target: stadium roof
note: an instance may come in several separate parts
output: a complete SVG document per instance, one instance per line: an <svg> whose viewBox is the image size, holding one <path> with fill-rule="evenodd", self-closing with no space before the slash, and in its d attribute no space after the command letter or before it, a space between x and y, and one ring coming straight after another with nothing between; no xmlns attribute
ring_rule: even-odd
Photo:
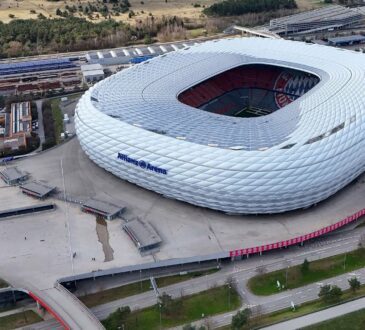
<svg viewBox="0 0 365 330"><path fill-rule="evenodd" d="M364 171L364 159L362 151L364 147L365 86L364 82L365 56L361 53L331 47L286 40L255 38L238 38L211 41L161 56L117 73L96 85L84 94L77 106L75 119L78 138L87 155L97 164L119 177L166 196L201 206L232 213L276 213L311 206L332 195ZM303 71L319 77L319 82L304 95L278 110L264 116L247 118L226 116L194 108L178 101L180 93L217 74L246 64L265 64ZM297 76L293 75L287 79L282 90L291 89ZM289 70L275 70L284 74Z"/></svg>
<svg viewBox="0 0 365 330"><path fill-rule="evenodd" d="M363 62L363 55L351 52L344 54L342 50L322 46L282 40L272 40L256 38L247 38L210 42L162 56L118 73L103 81L85 94L91 96L95 107L100 110L93 114L102 122L106 121L104 114L108 114L112 127L116 117L122 122L162 135L200 144L224 148L251 150L261 150L277 146L283 147L294 144L304 144L325 134L331 134L331 131L348 120L349 113L343 110L343 103L351 97L354 107L362 108L357 96L363 90L362 71L356 68L350 69L344 63L344 56L350 56L353 64ZM318 76L321 81L311 90L303 96L285 107L266 116L254 118L237 118L224 116L195 109L178 101L177 95L188 88L217 74L241 65L258 63L275 65L304 71ZM322 120L323 116L332 120L323 121L322 125L318 125L318 120ZM331 84L327 83L331 76Z"/></svg>

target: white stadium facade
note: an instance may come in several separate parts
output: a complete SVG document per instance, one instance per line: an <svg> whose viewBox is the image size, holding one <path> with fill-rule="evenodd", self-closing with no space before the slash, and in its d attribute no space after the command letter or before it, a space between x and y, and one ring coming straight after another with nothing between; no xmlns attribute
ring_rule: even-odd
<svg viewBox="0 0 365 330"><path fill-rule="evenodd" d="M76 114L76 129L81 146L90 159L100 166L123 179L168 197L200 206L235 214L252 214L275 213L308 207L332 195L352 181L365 170L365 55L330 47L283 40L255 38L238 38L207 42L160 56L122 71L100 82L86 92L78 104Z"/></svg>

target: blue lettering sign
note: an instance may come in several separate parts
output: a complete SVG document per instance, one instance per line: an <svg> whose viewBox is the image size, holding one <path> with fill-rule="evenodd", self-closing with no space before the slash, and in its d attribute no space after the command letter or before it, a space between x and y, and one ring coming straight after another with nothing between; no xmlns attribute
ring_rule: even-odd
<svg viewBox="0 0 365 330"><path fill-rule="evenodd" d="M167 175L167 170L153 165L143 160L137 160L119 152L117 157L118 159L123 161L134 165L141 168L142 169L151 171L156 173L161 174Z"/></svg>

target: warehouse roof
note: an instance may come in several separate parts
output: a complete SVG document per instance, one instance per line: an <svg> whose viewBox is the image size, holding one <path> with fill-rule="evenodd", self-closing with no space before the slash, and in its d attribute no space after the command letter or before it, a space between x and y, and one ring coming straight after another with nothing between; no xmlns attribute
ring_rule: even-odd
<svg viewBox="0 0 365 330"><path fill-rule="evenodd" d="M137 220L133 220L123 225L123 228L128 234L138 247L140 249L144 249L155 246L161 243L162 241L160 237L151 225L151 224Z"/></svg>
<svg viewBox="0 0 365 330"><path fill-rule="evenodd" d="M26 177L27 175L18 170L16 167L12 167L10 168L6 168L0 171L1 176L7 181L15 181L20 180Z"/></svg>
<svg viewBox="0 0 365 330"><path fill-rule="evenodd" d="M92 210L98 211L102 214L109 215L111 216L116 214L120 212L124 209L124 206L117 206L113 204L106 202L98 200L93 199L89 199L89 200L85 202L82 206L84 207L82 208L94 209Z"/></svg>
<svg viewBox="0 0 365 330"><path fill-rule="evenodd" d="M39 182L33 181L35 182L31 182L23 184L20 188L24 191L23 192L29 193L36 196L40 198L42 198L46 196L52 192L56 187L54 186L49 186Z"/></svg>

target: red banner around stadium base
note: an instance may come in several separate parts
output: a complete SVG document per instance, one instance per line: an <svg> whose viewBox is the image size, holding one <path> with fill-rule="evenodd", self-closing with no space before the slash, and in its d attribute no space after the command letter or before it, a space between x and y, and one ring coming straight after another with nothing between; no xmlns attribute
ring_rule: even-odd
<svg viewBox="0 0 365 330"><path fill-rule="evenodd" d="M290 246L307 241L320 236L336 230L346 225L355 221L365 214L365 208L359 211L336 223L325 227L313 232L287 240L282 241L270 244L247 248L235 250L230 251L230 257L242 256L257 253L263 252Z"/></svg>

